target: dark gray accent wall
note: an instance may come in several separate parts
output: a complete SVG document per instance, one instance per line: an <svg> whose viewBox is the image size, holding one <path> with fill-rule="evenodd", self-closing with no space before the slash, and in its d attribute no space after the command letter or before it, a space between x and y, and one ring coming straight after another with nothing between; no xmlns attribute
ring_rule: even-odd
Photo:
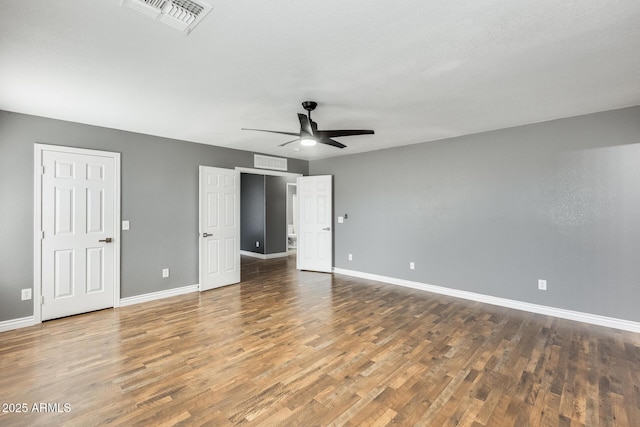
<svg viewBox="0 0 640 427"><path fill-rule="evenodd" d="M120 152L122 164L122 219L131 221L131 231L122 231L121 260L121 297L127 297L196 284L198 280L198 165L228 168L241 167L253 167L253 153L111 129L0 111L0 321L33 315L33 301L20 301L20 289L33 287L33 174L34 142ZM308 162L293 159L288 159L289 171L308 174ZM161 269L167 267L171 269L171 276L165 279L161 278Z"/></svg>
<svg viewBox="0 0 640 427"><path fill-rule="evenodd" d="M245 173L241 173L241 250L262 254L270 254L286 252L286 188L287 178L283 177ZM255 246L257 242L261 243L259 247Z"/></svg>
<svg viewBox="0 0 640 427"><path fill-rule="evenodd" d="M265 184L264 175L241 173L241 250L264 254L265 248ZM257 241L260 247L255 246Z"/></svg>
<svg viewBox="0 0 640 427"><path fill-rule="evenodd" d="M286 196L288 201L287 206L286 220L287 224L293 224L293 214L294 216L293 207L293 195L297 195L297 185L287 185L287 196Z"/></svg>
<svg viewBox="0 0 640 427"><path fill-rule="evenodd" d="M310 162L311 175L328 174L334 175L334 209L336 217L348 213L348 220L341 225L334 219L335 267L386 276L554 307L640 322L640 154L640 106L628 108L391 149ZM537 279L548 280L548 291L537 290ZM409 261L415 262L416 270L409 270ZM348 253L353 253L353 261L348 261Z"/></svg>
<svg viewBox="0 0 640 427"><path fill-rule="evenodd" d="M265 176L265 202L266 220L265 239L266 253L270 254L287 252L286 227L286 178L278 176Z"/></svg>

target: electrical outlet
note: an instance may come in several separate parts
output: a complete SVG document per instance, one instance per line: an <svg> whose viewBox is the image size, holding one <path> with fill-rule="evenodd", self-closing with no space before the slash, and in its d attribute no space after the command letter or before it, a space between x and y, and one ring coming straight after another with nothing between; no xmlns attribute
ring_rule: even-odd
<svg viewBox="0 0 640 427"><path fill-rule="evenodd" d="M162 277L164 278L168 278L170 273L169 270L169 268L164 268L162 271Z"/></svg>
<svg viewBox="0 0 640 427"><path fill-rule="evenodd" d="M547 289L547 281L542 279L539 279L538 282L538 289L546 291Z"/></svg>
<svg viewBox="0 0 640 427"><path fill-rule="evenodd" d="M409 264L409 268L412 270L415 270L415 264L414 262L410 262Z"/></svg>
<svg viewBox="0 0 640 427"><path fill-rule="evenodd" d="M351 261L352 261L353 257L352 254L348 254L348 260Z"/></svg>
<svg viewBox="0 0 640 427"><path fill-rule="evenodd" d="M258 241L256 241L256 247L260 248L258 247L260 247L260 242Z"/></svg>
<svg viewBox="0 0 640 427"><path fill-rule="evenodd" d="M26 288L21 290L21 300L25 301L26 300L31 300L32 298L32 291L30 288Z"/></svg>

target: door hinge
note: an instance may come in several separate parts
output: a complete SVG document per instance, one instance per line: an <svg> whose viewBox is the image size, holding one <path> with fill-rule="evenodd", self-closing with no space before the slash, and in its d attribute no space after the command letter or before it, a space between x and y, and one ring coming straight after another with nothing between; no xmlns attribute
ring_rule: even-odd
<svg viewBox="0 0 640 427"><path fill-rule="evenodd" d="M45 235L44 231L41 231L41 239L44 239Z"/></svg>
<svg viewBox="0 0 640 427"><path fill-rule="evenodd" d="M44 176L45 172L45 166L43 166L45 165L41 166L41 174L43 174Z"/></svg>
<svg viewBox="0 0 640 427"><path fill-rule="evenodd" d="M44 296L41 296L41 305L44 305Z"/></svg>

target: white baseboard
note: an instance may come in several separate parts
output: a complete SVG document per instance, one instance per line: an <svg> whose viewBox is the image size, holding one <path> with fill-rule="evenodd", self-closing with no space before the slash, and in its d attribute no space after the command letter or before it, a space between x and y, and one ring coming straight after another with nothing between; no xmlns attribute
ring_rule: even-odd
<svg viewBox="0 0 640 427"><path fill-rule="evenodd" d="M196 284L167 290L144 294L120 299L120 307L122 307L156 300L184 294L199 291L199 285Z"/></svg>
<svg viewBox="0 0 640 427"><path fill-rule="evenodd" d="M401 279L338 268L333 268L335 273L397 285L449 296L540 314L602 326L633 332L640 333L640 323L626 320L540 305L448 288ZM121 307L199 291L199 285L191 285L183 287L124 298L119 301ZM0 332L32 326L38 323L32 315L28 317L13 319L0 322Z"/></svg>
<svg viewBox="0 0 640 427"><path fill-rule="evenodd" d="M25 327L32 326L39 323L35 321L35 316L26 317L8 320L0 322L0 332L8 331L11 330Z"/></svg>
<svg viewBox="0 0 640 427"><path fill-rule="evenodd" d="M571 320L633 332L640 333L640 323L631 321L552 307L492 296L427 284L401 279L361 272L338 268L333 268L335 273L397 285L421 290L425 291L504 307Z"/></svg>
<svg viewBox="0 0 640 427"><path fill-rule="evenodd" d="M241 250L240 252L242 256L243 255L255 258L262 259L270 259L274 258L287 257L289 253L285 252L268 254L263 254L247 251Z"/></svg>

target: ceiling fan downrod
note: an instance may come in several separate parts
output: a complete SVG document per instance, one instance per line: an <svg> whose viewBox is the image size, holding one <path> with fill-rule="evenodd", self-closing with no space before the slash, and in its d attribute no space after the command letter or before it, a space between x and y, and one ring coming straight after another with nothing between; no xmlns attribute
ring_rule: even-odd
<svg viewBox="0 0 640 427"><path fill-rule="evenodd" d="M317 106L317 102L311 101L306 101L302 102L302 104L303 108L308 112L308 117L311 122L311 111L315 110L315 109Z"/></svg>

